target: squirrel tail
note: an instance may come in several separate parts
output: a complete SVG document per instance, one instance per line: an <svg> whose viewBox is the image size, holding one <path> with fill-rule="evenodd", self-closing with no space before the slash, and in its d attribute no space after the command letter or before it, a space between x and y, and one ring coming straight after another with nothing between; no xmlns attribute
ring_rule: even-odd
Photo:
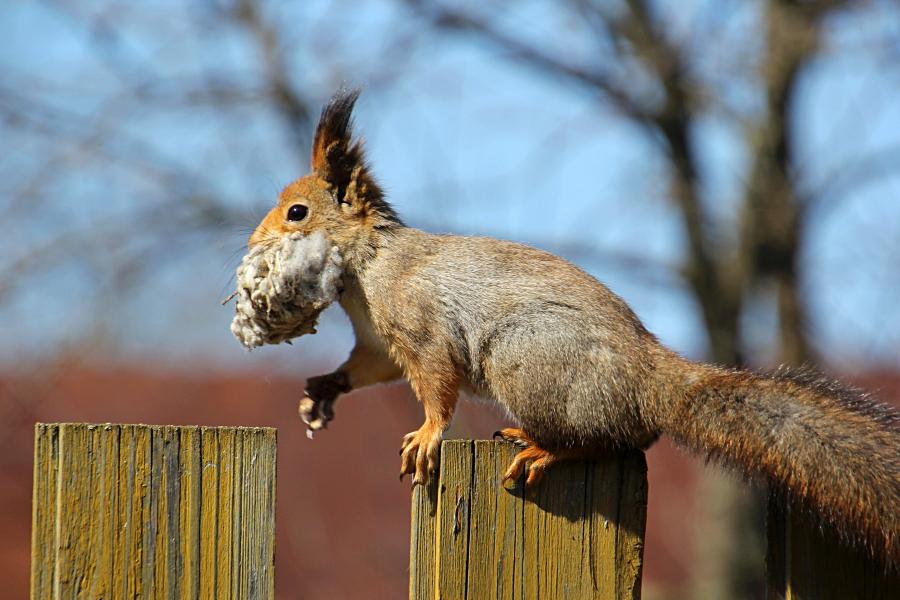
<svg viewBox="0 0 900 600"><path fill-rule="evenodd" d="M781 369L766 375L722 369L707 365L692 365L680 405L661 428L681 444L735 467L751 477L762 475L769 483L795 501L821 515L851 541L866 546L872 553L885 556L889 563L900 567L900 414L857 391L821 378L811 371Z"/></svg>

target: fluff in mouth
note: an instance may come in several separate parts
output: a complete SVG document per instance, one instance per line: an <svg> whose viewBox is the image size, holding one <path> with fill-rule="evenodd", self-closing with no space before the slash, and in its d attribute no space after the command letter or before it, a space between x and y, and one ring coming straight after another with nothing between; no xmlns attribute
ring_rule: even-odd
<svg viewBox="0 0 900 600"><path fill-rule="evenodd" d="M336 246L330 243L322 231L317 231L308 236L295 233L284 237L277 244L253 247L244 257L236 272L237 288L233 295L236 299L236 313L231 325L231 331L242 345L249 349L267 344L278 344L309 333L314 333L319 314L340 295L343 260Z"/></svg>

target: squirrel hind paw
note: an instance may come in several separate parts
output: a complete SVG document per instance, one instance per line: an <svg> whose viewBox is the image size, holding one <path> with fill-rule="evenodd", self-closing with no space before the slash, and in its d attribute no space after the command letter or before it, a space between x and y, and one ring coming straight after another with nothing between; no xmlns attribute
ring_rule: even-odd
<svg viewBox="0 0 900 600"><path fill-rule="evenodd" d="M505 487L525 475L525 489L531 489L538 485L549 467L558 462L584 459L589 457L589 453L583 448L564 449L551 451L540 447L526 434L522 430L509 429L498 432L504 440L513 442L523 448L516 454L502 478L502 483Z"/></svg>

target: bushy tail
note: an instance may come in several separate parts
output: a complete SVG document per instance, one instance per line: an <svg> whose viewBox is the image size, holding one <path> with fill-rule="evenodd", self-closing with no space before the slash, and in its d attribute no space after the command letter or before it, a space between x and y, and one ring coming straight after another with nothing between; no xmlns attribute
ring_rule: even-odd
<svg viewBox="0 0 900 600"><path fill-rule="evenodd" d="M866 546L873 552L887 557L889 563L900 566L900 414L875 402L862 393L822 379L808 371L779 370L768 375L726 370L700 364L689 379L686 391L671 421L664 424L665 431L681 444L738 468L750 477L762 475L771 483L820 514L850 540Z"/></svg>

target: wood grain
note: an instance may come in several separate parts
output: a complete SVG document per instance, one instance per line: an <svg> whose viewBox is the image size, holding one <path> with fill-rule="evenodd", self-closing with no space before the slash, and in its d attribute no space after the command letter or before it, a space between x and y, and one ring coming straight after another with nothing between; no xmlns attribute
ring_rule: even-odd
<svg viewBox="0 0 900 600"><path fill-rule="evenodd" d="M511 491L502 487L500 477L516 451L510 444L488 441L447 441L442 446L439 480L427 488L417 487L413 494L410 570L410 598L420 600L443 598L489 599L580 598L619 600L639 598L647 495L646 466L641 452L619 453L604 461L555 464L535 491L524 495L520 482Z"/></svg>
<svg viewBox="0 0 900 600"><path fill-rule="evenodd" d="M36 424L35 445L31 586L32 599L92 598L231 598L274 599L274 525L276 434L274 429L72 424Z"/></svg>

